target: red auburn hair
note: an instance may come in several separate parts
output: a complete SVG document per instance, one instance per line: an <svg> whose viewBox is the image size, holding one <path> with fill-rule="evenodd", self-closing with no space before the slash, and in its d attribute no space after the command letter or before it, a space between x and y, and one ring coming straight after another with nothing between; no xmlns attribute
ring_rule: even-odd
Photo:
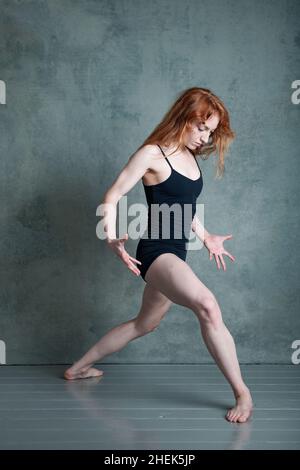
<svg viewBox="0 0 300 470"><path fill-rule="evenodd" d="M219 120L219 124L211 136L210 142L194 150L195 155L199 155L204 160L208 159L209 155L216 151L218 156L216 177L222 177L225 169L224 164L225 155L231 142L235 138L235 134L230 127L230 121L229 114L222 100L206 88L193 87L182 92L160 122L139 148L149 144L160 144L167 147L173 144L178 145L174 152L176 152L179 148L182 152L185 149L183 139L186 131L188 131L193 123L199 124L204 122L213 114L218 114Z"/></svg>

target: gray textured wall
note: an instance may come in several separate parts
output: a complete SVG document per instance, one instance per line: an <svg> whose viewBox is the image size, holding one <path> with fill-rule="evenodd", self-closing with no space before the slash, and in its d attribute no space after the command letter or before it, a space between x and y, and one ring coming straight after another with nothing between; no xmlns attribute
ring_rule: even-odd
<svg viewBox="0 0 300 470"><path fill-rule="evenodd" d="M227 257L227 272L218 271L205 250L189 253L187 259L202 281L214 292L221 306L225 322L234 336L241 362L291 362L292 341L300 338L299 291L299 140L300 106L291 102L292 82L300 78L300 4L298 0L281 1L267 0L158 0L2 1L0 20L0 79L6 83L6 104L0 105L1 148L1 298L0 339L6 342L7 364L64 363L73 361L110 328L137 315L145 281L132 275L95 235L97 207L104 193L130 156L152 130L180 91L191 86L209 87L224 100L231 114L232 126L237 135L227 160L225 177L220 181L214 179L214 159L203 162L204 188L198 202L205 203L205 225L209 231L220 234L233 234L234 238L224 243L237 259L233 265ZM197 321L191 311L174 305L157 331L130 343L125 349L106 358L103 362L212 362L201 339ZM140 182L128 195L129 203L146 201ZM130 240L127 246L133 256L137 241Z"/></svg>

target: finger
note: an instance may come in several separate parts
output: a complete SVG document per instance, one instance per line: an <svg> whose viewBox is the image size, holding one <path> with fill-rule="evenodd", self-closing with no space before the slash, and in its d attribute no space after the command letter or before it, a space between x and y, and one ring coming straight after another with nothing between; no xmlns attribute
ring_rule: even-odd
<svg viewBox="0 0 300 470"><path fill-rule="evenodd" d="M218 268L219 270L220 268L220 263L218 257L218 255L214 254L215 258Z"/></svg>
<svg viewBox="0 0 300 470"><path fill-rule="evenodd" d="M134 275L138 276L141 274L139 272L128 266L128 269L132 272L133 272Z"/></svg>
<svg viewBox="0 0 300 470"><path fill-rule="evenodd" d="M130 271L131 271L137 276L141 275L140 274L140 272L130 267L128 267Z"/></svg>
<svg viewBox="0 0 300 470"><path fill-rule="evenodd" d="M127 265L128 269L134 273L134 274L138 276L139 274L140 276L140 271L134 268L129 265Z"/></svg>
<svg viewBox="0 0 300 470"><path fill-rule="evenodd" d="M213 255L211 251L209 254L210 260L212 260Z"/></svg>
<svg viewBox="0 0 300 470"><path fill-rule="evenodd" d="M126 265L127 263L129 258L128 254L125 249L123 249L120 254L120 256L125 263Z"/></svg>
<svg viewBox="0 0 300 470"><path fill-rule="evenodd" d="M225 236L224 237L225 240L228 239L234 238L233 237L232 233L231 235Z"/></svg>
<svg viewBox="0 0 300 470"><path fill-rule="evenodd" d="M136 275L139 275L140 273L139 269L128 259L127 264L128 268L133 271Z"/></svg>
<svg viewBox="0 0 300 470"><path fill-rule="evenodd" d="M135 262L141 264L143 264L141 262L133 257L130 256L130 259Z"/></svg>
<svg viewBox="0 0 300 470"><path fill-rule="evenodd" d="M225 250L224 249L224 254L228 256L232 261L235 261L235 257Z"/></svg>
<svg viewBox="0 0 300 470"><path fill-rule="evenodd" d="M134 272L135 274L139 275L140 273L139 269L131 262L129 254L127 253L125 249L124 250L121 254L121 258L128 268Z"/></svg>
<svg viewBox="0 0 300 470"><path fill-rule="evenodd" d="M223 258L222 253L220 256L219 254L221 261L224 271L226 271L226 265Z"/></svg>

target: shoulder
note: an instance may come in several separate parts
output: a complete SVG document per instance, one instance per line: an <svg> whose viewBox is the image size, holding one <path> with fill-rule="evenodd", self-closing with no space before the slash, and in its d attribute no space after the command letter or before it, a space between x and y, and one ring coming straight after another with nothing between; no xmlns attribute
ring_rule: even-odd
<svg viewBox="0 0 300 470"><path fill-rule="evenodd" d="M144 145L131 155L130 159L135 161L138 162L142 162L144 166L145 164L149 167L150 166L158 160L162 158L163 156L159 147L155 144L146 144L148 145Z"/></svg>
<svg viewBox="0 0 300 470"><path fill-rule="evenodd" d="M154 158L158 156L162 155L162 154L157 144L147 144L145 146L144 144L141 148L140 147L136 153L138 153L141 155L146 156L144 157Z"/></svg>

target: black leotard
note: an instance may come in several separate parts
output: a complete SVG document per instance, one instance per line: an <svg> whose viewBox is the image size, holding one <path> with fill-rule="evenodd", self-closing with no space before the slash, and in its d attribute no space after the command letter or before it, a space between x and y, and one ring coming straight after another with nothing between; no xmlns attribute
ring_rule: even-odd
<svg viewBox="0 0 300 470"><path fill-rule="evenodd" d="M141 261L142 265L137 265L145 282L145 275L152 262L161 254L166 253L172 253L185 261L187 253L186 244L190 237L191 224L196 211L196 201L202 190L203 184L202 173L195 156L193 154L200 172L200 176L195 180L185 176L175 170L171 165L160 146L158 145L160 149L171 169L171 174L167 179L160 183L153 185L147 185L143 184L148 205L148 222L146 232L139 241L136 250L136 259ZM164 219L164 228L169 227L169 234L163 231L162 216L156 217L151 222L151 209L155 203L159 206L164 203L170 206L177 203L182 210L182 218L177 216L171 210L169 219Z"/></svg>

